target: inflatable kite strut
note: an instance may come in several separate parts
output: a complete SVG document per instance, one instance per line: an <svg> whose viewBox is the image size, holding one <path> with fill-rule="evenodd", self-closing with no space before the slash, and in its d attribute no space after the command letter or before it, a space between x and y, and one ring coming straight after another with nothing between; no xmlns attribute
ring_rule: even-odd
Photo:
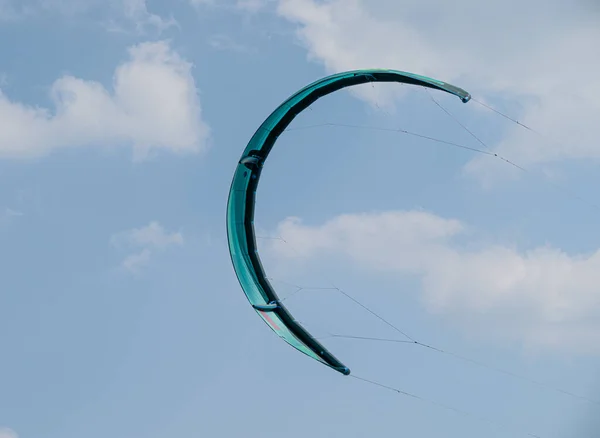
<svg viewBox="0 0 600 438"><path fill-rule="evenodd" d="M329 76L310 84L293 95L280 105L261 125L248 143L236 168L229 194L226 219L229 250L235 272L242 288L253 308L277 335L299 351L345 375L350 375L350 370L299 324L280 301L275 291L268 280L257 252L256 239L254 228L254 215L256 191L263 165L278 137L297 115L318 99L343 88L371 82L393 82L410 84L440 90L458 96L465 104L472 97L465 90L435 79L400 71L381 69L367 69L345 72Z"/></svg>

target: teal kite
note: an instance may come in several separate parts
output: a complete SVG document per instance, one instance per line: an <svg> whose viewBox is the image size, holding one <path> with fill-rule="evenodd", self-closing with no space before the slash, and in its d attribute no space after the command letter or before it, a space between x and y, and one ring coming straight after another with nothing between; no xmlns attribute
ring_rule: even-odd
<svg viewBox="0 0 600 438"><path fill-rule="evenodd" d="M318 99L326 95L347 87L372 82L395 82L422 86L447 92L456 96L466 103L472 97L465 90L444 82L427 77L400 71L381 69L366 69L339 73L323 78L305 87L283 102L261 125L250 140L239 161L234 175L229 194L226 219L229 250L235 272L242 288L253 308L277 335L299 351L345 375L350 375L350 370L299 324L280 301L277 294L268 280L258 255L254 227L254 216L256 191L264 163L276 140L297 115Z"/></svg>

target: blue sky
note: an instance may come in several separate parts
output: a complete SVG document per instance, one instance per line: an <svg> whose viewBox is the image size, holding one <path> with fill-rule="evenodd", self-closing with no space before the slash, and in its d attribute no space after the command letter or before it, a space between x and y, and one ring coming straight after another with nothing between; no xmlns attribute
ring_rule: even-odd
<svg viewBox="0 0 600 438"><path fill-rule="evenodd" d="M491 1L307 0L0 0L0 347L0 438L258 437L412 436L417 437L597 436L598 405L583 399L600 400L600 316L597 178L600 63L589 48L600 38L599 11L592 3ZM289 348L251 310L235 277L226 247L225 204L235 165L254 130L280 102L301 87L329 73L367 67L393 68L431 76L467 89L477 99L535 129L535 134L477 104L412 87L378 83L330 95L299 116L280 138L265 167L258 195L256 223L264 266L295 316L358 376L413 393L425 400L411 398L338 374ZM330 334L400 339L399 334L334 290L336 286L421 342L488 365L484 368L449 355L409 345L334 337ZM524 173L495 158L393 132L358 127L403 129L476 148L485 148L432 101L431 95L494 152L528 169Z"/></svg>

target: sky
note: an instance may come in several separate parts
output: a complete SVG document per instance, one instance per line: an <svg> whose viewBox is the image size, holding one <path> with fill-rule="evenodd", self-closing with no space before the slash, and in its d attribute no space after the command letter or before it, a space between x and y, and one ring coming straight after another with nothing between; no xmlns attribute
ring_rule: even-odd
<svg viewBox="0 0 600 438"><path fill-rule="evenodd" d="M0 438L329 437L401 436L428 437L598 437L600 381L600 249L598 200L600 59L593 49L600 36L600 7L593 1L301 0L0 0L0 429ZM343 376L290 348L263 323L249 305L233 271L227 247L225 208L232 176L247 141L270 112L298 89L328 74L359 68L390 68L430 76L466 89L474 98L466 105L453 96L408 85L369 83L322 98L298 116L279 139L264 168L257 196L256 225L260 255L271 281L294 316L352 370L352 375L375 383ZM400 331L430 348L383 340L405 340Z"/></svg>

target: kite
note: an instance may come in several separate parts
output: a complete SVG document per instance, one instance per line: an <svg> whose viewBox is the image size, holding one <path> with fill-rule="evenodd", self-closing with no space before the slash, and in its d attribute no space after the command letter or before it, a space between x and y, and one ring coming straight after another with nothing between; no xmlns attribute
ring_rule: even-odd
<svg viewBox="0 0 600 438"><path fill-rule="evenodd" d="M282 303L268 280L257 251L254 218L256 191L264 163L277 139L297 115L321 97L347 87L373 82L394 82L421 86L443 91L458 97L465 103L471 99L470 94L463 89L435 79L406 72L384 69L366 69L339 73L325 77L301 89L281 104L262 124L251 138L237 165L229 193L226 218L229 250L235 273L248 300L254 309L273 331L286 342L299 351L345 375L350 375L350 369L341 362L304 328L294 318Z"/></svg>

